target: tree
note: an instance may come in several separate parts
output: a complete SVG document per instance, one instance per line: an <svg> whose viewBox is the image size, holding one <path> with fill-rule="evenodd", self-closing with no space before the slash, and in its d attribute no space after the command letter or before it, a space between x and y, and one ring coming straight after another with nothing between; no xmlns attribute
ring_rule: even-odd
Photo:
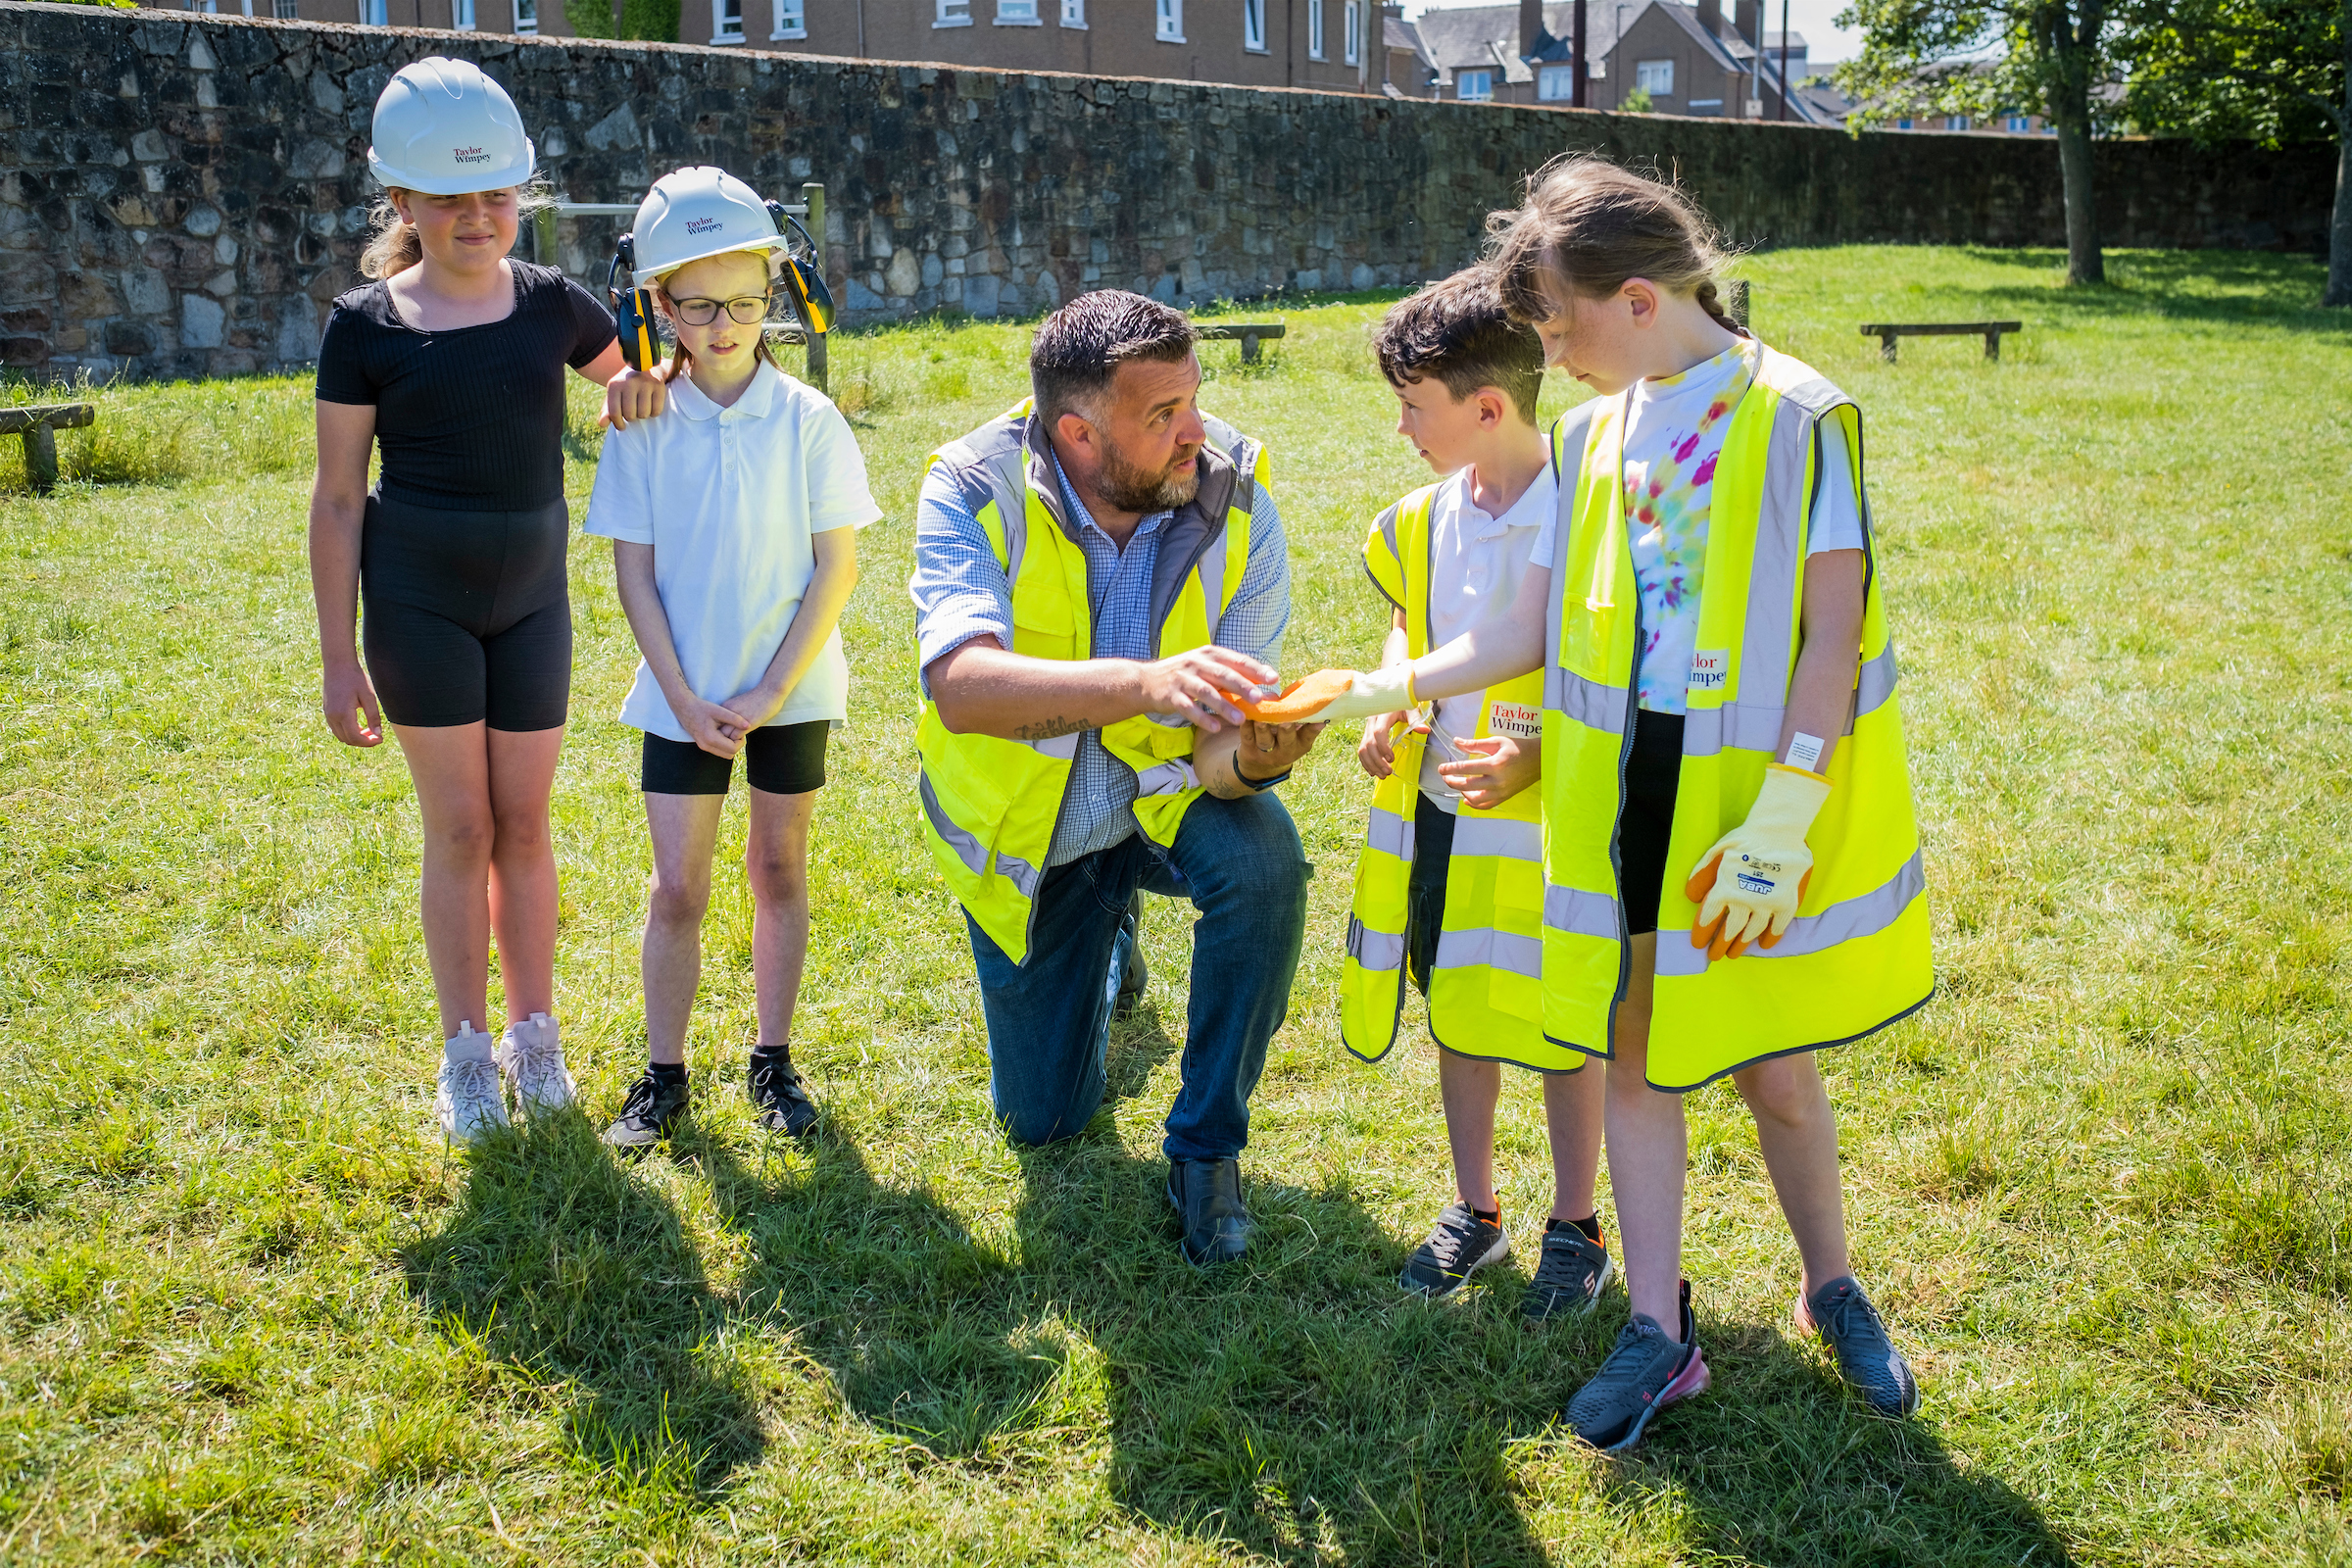
<svg viewBox="0 0 2352 1568"><path fill-rule="evenodd" d="M2144 24L2131 29L2128 106L2135 122L2149 129L2182 132L2208 141L2243 136L2271 146L2331 134L2339 150L2325 305L2352 308L2352 0L2130 0L2145 10Z"/></svg>
<svg viewBox="0 0 2352 1568"><path fill-rule="evenodd" d="M2109 111L2094 90L2113 79L2117 28L2107 0L1855 0L1836 21L1839 26L1861 26L1865 34L1862 53L1837 73L1838 83L1860 105L1852 119L1858 126L1919 108L1984 117L2014 106L2034 104L2056 130L2064 194L2070 284L2105 281L2096 218L2090 139Z"/></svg>

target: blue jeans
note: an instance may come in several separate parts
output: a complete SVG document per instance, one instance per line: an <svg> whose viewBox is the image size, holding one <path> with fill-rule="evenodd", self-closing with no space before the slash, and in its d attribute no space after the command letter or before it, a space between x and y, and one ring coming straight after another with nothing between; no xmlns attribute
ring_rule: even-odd
<svg viewBox="0 0 2352 1568"><path fill-rule="evenodd" d="M1120 844L1048 870L1038 891L1027 962L1017 966L966 914L988 1027L994 1107L1015 1143L1040 1145L1074 1136L1095 1117L1106 1090L1105 1055L1112 1009L1130 955L1118 929L1136 888L1191 901L1198 910L1180 1091L1166 1120L1163 1150L1171 1159L1211 1159L1238 1156L1248 1140L1249 1098L1261 1073L1270 1038L1283 1022L1301 946L1310 867L1288 810L1271 793L1234 802L1203 795L1187 811L1172 849L1163 851L1139 832Z"/></svg>

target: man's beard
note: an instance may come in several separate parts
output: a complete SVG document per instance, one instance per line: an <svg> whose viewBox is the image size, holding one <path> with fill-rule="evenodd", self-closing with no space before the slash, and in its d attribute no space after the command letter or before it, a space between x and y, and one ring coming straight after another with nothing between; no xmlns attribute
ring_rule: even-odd
<svg viewBox="0 0 2352 1568"><path fill-rule="evenodd" d="M1102 466L1095 483L1102 499L1116 510L1146 514L1176 510L1194 499L1199 490L1200 470L1197 463L1189 472L1177 473L1174 468L1188 458L1199 455L1197 446L1189 454L1180 447L1163 469L1152 471L1130 463L1122 453L1105 439Z"/></svg>

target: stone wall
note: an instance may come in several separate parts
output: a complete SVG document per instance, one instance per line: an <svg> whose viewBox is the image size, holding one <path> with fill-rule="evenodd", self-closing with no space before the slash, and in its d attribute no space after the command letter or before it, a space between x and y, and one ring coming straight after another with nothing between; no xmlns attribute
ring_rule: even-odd
<svg viewBox="0 0 2352 1568"><path fill-rule="evenodd" d="M576 201L633 199L656 174L686 163L717 163L779 194L812 178L827 185L826 270L852 322L948 309L983 316L1036 312L1090 286L1123 285L1177 300L1401 283L1447 272L1474 256L1488 210L1510 202L1524 172L1559 151L1588 148L1675 172L1741 243L1770 246L1871 241L2058 245L2063 233L2055 145L2045 139L1903 133L1852 135L1802 127L777 56L728 49L337 26L0 1L0 364L36 372L189 376L253 370L310 359L327 304L353 282L372 192L364 167L373 99L399 65L433 52L472 57L506 84L520 106L553 187ZM2329 149L2202 151L2180 142L2111 142L2098 148L2104 237L2117 245L2321 245L2332 189ZM568 224L565 266L598 275L611 225Z"/></svg>

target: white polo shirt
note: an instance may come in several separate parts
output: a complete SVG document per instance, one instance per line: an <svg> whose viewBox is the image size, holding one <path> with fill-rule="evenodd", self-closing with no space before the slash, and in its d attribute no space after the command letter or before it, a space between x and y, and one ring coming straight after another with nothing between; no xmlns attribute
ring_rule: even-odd
<svg viewBox="0 0 2352 1568"><path fill-rule="evenodd" d="M813 535L836 528L864 526L882 515L868 489L862 457L847 421L825 396L764 364L733 406L722 410L682 375L670 383L667 413L606 434L584 532L653 547L658 591L687 684L703 700L719 703L758 684L780 647L814 572ZM767 724L847 719L848 671L837 627L807 674ZM675 741L690 741L642 659L619 716L624 723Z"/></svg>
<svg viewBox="0 0 2352 1568"><path fill-rule="evenodd" d="M1443 481L1433 502L1430 519L1430 647L1443 647L1483 619L1507 612L1529 568L1531 547L1544 521L1556 511L1557 482L1547 462L1521 497L1499 517L1491 515L1471 499L1471 470L1465 467ZM1483 690L1435 701L1437 719L1458 740L1474 736L1487 696ZM1458 809L1459 796L1439 777L1438 767L1448 760L1434 743L1425 749L1419 783L1422 793L1449 813Z"/></svg>

